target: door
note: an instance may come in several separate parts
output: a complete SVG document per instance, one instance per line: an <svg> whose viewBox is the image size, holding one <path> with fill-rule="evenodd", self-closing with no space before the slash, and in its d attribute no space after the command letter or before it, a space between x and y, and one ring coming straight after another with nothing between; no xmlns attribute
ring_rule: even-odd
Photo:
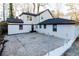
<svg viewBox="0 0 79 59"><path fill-rule="evenodd" d="M34 25L31 25L31 32L34 32Z"/></svg>

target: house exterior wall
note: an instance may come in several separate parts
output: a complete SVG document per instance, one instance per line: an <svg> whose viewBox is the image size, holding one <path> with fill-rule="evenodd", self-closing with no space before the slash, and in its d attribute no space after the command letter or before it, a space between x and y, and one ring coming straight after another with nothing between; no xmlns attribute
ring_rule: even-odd
<svg viewBox="0 0 79 59"><path fill-rule="evenodd" d="M21 30L19 30L19 25L16 25L12 24L14 25L10 24L8 26L8 34L14 34L23 33L27 33L31 31L31 25L23 25L23 29Z"/></svg>
<svg viewBox="0 0 79 59"><path fill-rule="evenodd" d="M34 20L35 24L37 24L44 21L48 19L53 18L48 11L47 11L43 13L37 16L36 16ZM42 18L43 18L43 19L42 20Z"/></svg>
<svg viewBox="0 0 79 59"><path fill-rule="evenodd" d="M32 21L30 21L27 19L27 15L23 15L20 17L24 21L24 24L38 24L40 22L44 21L53 17L50 14L48 11L45 11L45 12L37 16L31 16L32 17ZM41 19L43 17L43 19ZM30 16L30 15L29 16Z"/></svg>
<svg viewBox="0 0 79 59"><path fill-rule="evenodd" d="M73 38L67 42L64 43L64 45L52 51L48 52L45 56L49 54L51 56L59 56L64 54L72 45L76 39L79 35L79 25L74 25L75 30L73 36L75 37L71 37ZM72 34L72 33L71 32L71 34ZM58 53L58 51L59 51L59 52Z"/></svg>
<svg viewBox="0 0 79 59"><path fill-rule="evenodd" d="M35 16L30 16L32 17L32 21L30 21L30 17L28 20L27 15L22 15L20 18L23 20L24 24L36 24L37 21Z"/></svg>
<svg viewBox="0 0 79 59"><path fill-rule="evenodd" d="M48 11L45 12L39 15L39 17L38 17L40 22L42 22L48 19L53 18ZM44 17L43 18L43 19L40 18Z"/></svg>
<svg viewBox="0 0 79 59"><path fill-rule="evenodd" d="M74 25L57 25L57 32L54 32L53 29L53 25L46 25L46 29L44 29L44 25L43 24L41 29L39 28L39 24L37 29L36 27L36 31L40 33L43 33L48 35L52 35L65 39L72 39L78 34L75 34L75 31L76 29Z"/></svg>

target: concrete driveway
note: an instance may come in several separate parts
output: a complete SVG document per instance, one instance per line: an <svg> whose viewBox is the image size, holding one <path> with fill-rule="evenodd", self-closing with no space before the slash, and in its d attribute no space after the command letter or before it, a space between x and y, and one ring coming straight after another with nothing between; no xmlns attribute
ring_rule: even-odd
<svg viewBox="0 0 79 59"><path fill-rule="evenodd" d="M10 40L4 45L6 46L4 50L2 55L5 56L42 56L49 52L50 51L51 51L61 46L63 46L65 40L63 39L58 38L53 36L43 35L45 34L33 33L26 33L28 34L23 34L13 35L7 36L6 34L5 38L6 40Z"/></svg>

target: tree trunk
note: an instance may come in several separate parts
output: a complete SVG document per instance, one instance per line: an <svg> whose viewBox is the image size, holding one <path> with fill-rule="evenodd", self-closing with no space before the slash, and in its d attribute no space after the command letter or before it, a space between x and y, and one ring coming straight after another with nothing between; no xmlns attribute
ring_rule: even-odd
<svg viewBox="0 0 79 59"><path fill-rule="evenodd" d="M40 4L38 2L37 5L37 13L39 13Z"/></svg>
<svg viewBox="0 0 79 59"><path fill-rule="evenodd" d="M3 19L5 22L5 3L3 3Z"/></svg>
<svg viewBox="0 0 79 59"><path fill-rule="evenodd" d="M11 3L9 3L9 16L10 18L14 18L13 11L13 4Z"/></svg>
<svg viewBox="0 0 79 59"><path fill-rule="evenodd" d="M33 9L33 13L35 13L35 3L33 3L34 8Z"/></svg>

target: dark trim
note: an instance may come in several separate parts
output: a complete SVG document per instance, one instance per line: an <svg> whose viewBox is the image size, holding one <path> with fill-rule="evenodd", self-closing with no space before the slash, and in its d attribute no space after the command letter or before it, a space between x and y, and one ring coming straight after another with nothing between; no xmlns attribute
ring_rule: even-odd
<svg viewBox="0 0 79 59"><path fill-rule="evenodd" d="M77 23L56 23L52 24L54 23L50 24L52 23L49 23L45 25L54 25L54 24L61 25L71 25L72 24L73 25ZM39 25L43 25L45 24L37 24Z"/></svg>
<svg viewBox="0 0 79 59"><path fill-rule="evenodd" d="M37 16L45 12L46 11L48 11L52 17L54 17L50 11L51 10L47 9L37 14Z"/></svg>
<svg viewBox="0 0 79 59"><path fill-rule="evenodd" d="M14 24L7 24L10 25L39 25L37 24L23 24L18 23Z"/></svg>
<svg viewBox="0 0 79 59"><path fill-rule="evenodd" d="M37 16L37 14L25 12L22 13L18 16L22 16L24 14L25 15L36 16Z"/></svg>
<svg viewBox="0 0 79 59"><path fill-rule="evenodd" d="M24 12L18 16L22 16L23 14L33 16L37 16L45 12L46 11L48 11L52 17L54 17L50 11L51 10L47 9L37 14L32 13L28 13Z"/></svg>
<svg viewBox="0 0 79 59"><path fill-rule="evenodd" d="M52 17L54 17L50 11L48 8L48 10L49 12Z"/></svg>
<svg viewBox="0 0 79 59"><path fill-rule="evenodd" d="M79 24L75 23L56 23L54 24L61 25L79 25ZM20 24L23 25L55 25L53 24ZM10 25L21 25L18 23L19 24L15 23L17 24L7 24Z"/></svg>

